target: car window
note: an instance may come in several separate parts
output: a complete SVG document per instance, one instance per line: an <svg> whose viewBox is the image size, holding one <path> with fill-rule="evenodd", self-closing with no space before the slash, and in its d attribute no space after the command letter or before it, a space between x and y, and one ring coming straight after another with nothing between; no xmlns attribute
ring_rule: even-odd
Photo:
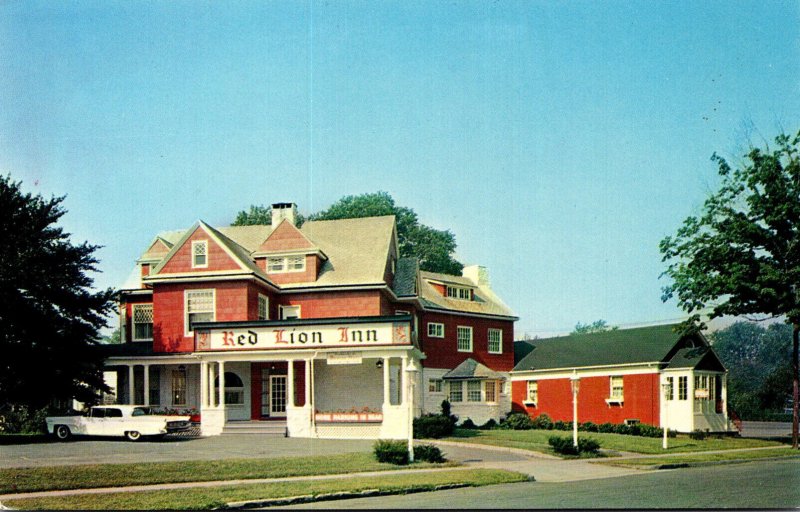
<svg viewBox="0 0 800 512"><path fill-rule="evenodd" d="M106 409L106 417L113 418L118 418L123 417L122 411L120 409L110 408L111 409Z"/></svg>
<svg viewBox="0 0 800 512"><path fill-rule="evenodd" d="M140 416L144 416L149 414L149 410L146 408L140 407L136 407L138 408L134 408L131 414L131 416L135 417Z"/></svg>
<svg viewBox="0 0 800 512"><path fill-rule="evenodd" d="M102 408L92 408L90 413L90 417L95 418L104 418L106 415L106 409Z"/></svg>

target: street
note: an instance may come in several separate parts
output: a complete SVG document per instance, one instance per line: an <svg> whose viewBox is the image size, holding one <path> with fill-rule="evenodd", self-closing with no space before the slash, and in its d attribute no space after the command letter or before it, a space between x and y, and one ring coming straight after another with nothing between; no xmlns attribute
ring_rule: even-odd
<svg viewBox="0 0 800 512"><path fill-rule="evenodd" d="M426 493L323 502L287 507L307 509L320 508L356 509L399 508L409 509L424 508L455 509L496 508L643 508L732 508L736 509L755 508L781 509L800 507L800 459L755 462L647 472L630 476L561 483L536 482L450 490Z"/></svg>

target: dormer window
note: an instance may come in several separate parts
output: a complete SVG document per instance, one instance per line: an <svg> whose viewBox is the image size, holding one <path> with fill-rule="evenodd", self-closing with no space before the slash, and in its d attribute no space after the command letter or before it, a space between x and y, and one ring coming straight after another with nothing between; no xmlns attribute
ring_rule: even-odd
<svg viewBox="0 0 800 512"><path fill-rule="evenodd" d="M472 289L465 287L446 285L446 293L447 297L462 300L472 300Z"/></svg>
<svg viewBox="0 0 800 512"><path fill-rule="evenodd" d="M267 258L267 273L301 272L306 270L305 255L294 255L296 256L276 257Z"/></svg>
<svg viewBox="0 0 800 512"><path fill-rule="evenodd" d="M192 268L206 268L208 265L208 243L205 239L201 241L196 241L192 242Z"/></svg>

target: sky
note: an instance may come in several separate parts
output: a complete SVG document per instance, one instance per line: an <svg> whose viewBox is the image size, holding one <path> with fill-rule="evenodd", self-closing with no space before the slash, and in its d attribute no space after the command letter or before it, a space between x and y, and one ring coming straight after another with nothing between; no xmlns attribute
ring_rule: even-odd
<svg viewBox="0 0 800 512"><path fill-rule="evenodd" d="M34 194L66 196L61 224L75 241L100 245L97 287L120 287L157 231L187 228L198 219L223 227L248 206L293 201L304 215L322 210L345 195L387 191L399 205L414 209L423 223L455 233L460 262L487 266L493 290L517 313L516 337L568 333L575 325L600 319L622 327L684 318L674 301L663 303L659 241L674 232L718 185L713 153L737 162L751 143L761 147L780 133L800 130L800 5L797 1L653 2L424 1L242 1L44 2L8 0L0 3L0 170Z"/></svg>

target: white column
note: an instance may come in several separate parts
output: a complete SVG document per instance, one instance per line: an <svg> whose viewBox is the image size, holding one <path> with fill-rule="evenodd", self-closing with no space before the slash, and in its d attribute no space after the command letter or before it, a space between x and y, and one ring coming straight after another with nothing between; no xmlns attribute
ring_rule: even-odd
<svg viewBox="0 0 800 512"><path fill-rule="evenodd" d="M201 409L208 407L208 365L206 361L201 361L200 366L200 405Z"/></svg>
<svg viewBox="0 0 800 512"><path fill-rule="evenodd" d="M402 394L401 403L404 405L408 405L408 377L406 369L408 364L408 358L404 355L401 362L400 374L401 382L399 383L401 386L401 396Z"/></svg>
<svg viewBox="0 0 800 512"><path fill-rule="evenodd" d="M144 388L143 399L143 405L148 406L150 405L149 400L149 369L150 365L146 363L143 367L143 384Z"/></svg>
<svg viewBox="0 0 800 512"><path fill-rule="evenodd" d="M208 366L208 402L209 407L216 407L215 392L214 381L215 371L214 364L210 363Z"/></svg>
<svg viewBox="0 0 800 512"><path fill-rule="evenodd" d="M225 398L224 394L225 384L224 373L225 375L224 368L224 361L218 361L219 369L218 377L219 383L219 398L218 405L221 409L225 407Z"/></svg>
<svg viewBox="0 0 800 512"><path fill-rule="evenodd" d="M294 361L290 359L287 363L287 405L292 408L295 406L294 385Z"/></svg>
<svg viewBox="0 0 800 512"><path fill-rule="evenodd" d="M311 408L310 396L311 390L310 375L311 369L310 360L306 359L305 362L305 376L304 397L304 401L305 407Z"/></svg>
<svg viewBox="0 0 800 512"><path fill-rule="evenodd" d="M390 359L387 357L383 359L383 407L385 408L389 406L391 402L390 393Z"/></svg>
<svg viewBox="0 0 800 512"><path fill-rule="evenodd" d="M135 398L134 375L134 364L128 365L129 369L129 404L131 405L135 404Z"/></svg>

